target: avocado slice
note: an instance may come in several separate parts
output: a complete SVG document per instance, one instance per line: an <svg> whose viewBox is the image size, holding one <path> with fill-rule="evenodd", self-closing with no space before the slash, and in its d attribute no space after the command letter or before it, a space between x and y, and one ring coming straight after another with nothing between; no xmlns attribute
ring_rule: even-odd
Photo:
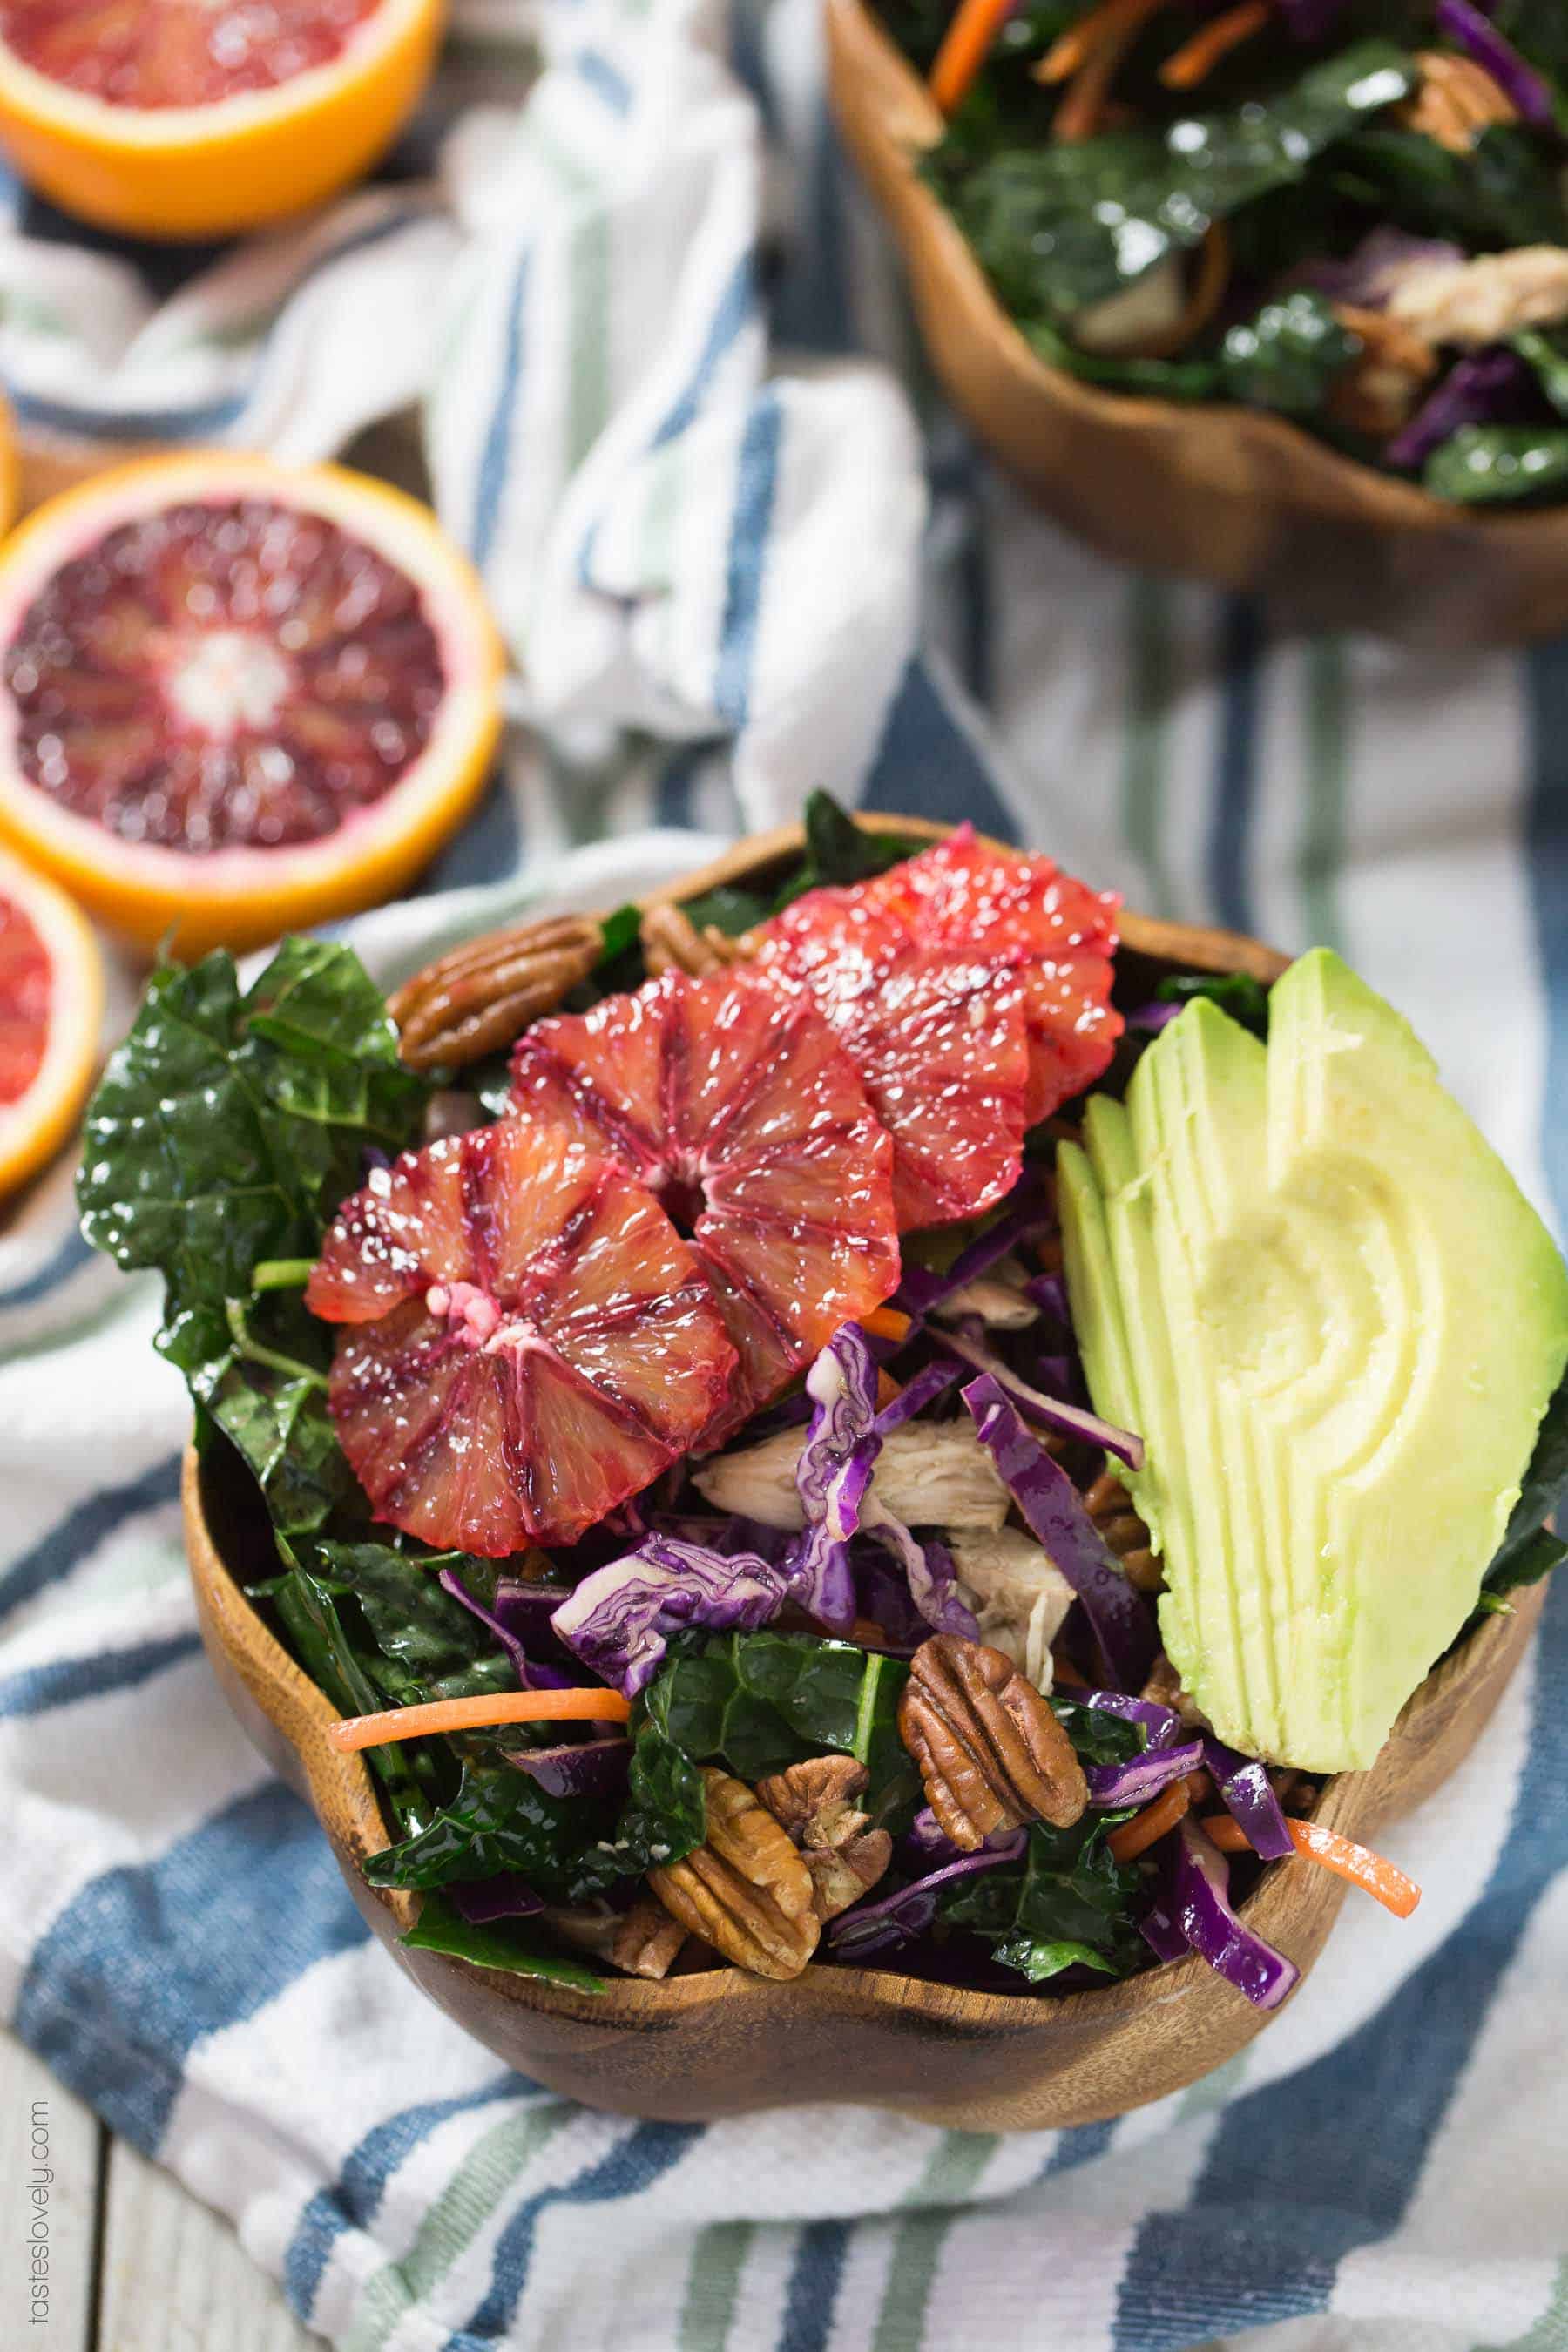
<svg viewBox="0 0 1568 2352"><path fill-rule="evenodd" d="M1272 990L1268 1046L1207 1001L1194 1001L1145 1049L1122 1102L1097 1095L1086 1106L1082 1146L1063 1145L1058 1171L1068 1294L1095 1409L1145 1439L1144 1470L1123 1475L1166 1567L1160 1627L1172 1664L1222 1738L1251 1754L1320 1773L1370 1766L1405 1700L1466 1623L1518 1495L1542 1415L1568 1361L1568 1269L1540 1218L1439 1077L1406 1022L1328 950L1296 961Z"/></svg>

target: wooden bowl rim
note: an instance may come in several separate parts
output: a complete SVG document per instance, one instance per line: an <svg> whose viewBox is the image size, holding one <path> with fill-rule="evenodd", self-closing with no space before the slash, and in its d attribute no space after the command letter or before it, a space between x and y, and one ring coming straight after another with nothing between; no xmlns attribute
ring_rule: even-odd
<svg viewBox="0 0 1568 2352"><path fill-rule="evenodd" d="M915 169L915 158L940 140L945 123L926 86L865 0L825 0L830 40L842 45L845 71L870 63L897 95L897 110L882 108L878 125L915 229L942 252L945 268L966 278L1018 372L1033 382L1041 395L1068 409L1133 430L1191 420L1217 437L1229 435L1238 448L1266 451L1287 462L1302 508L1433 535L1479 528L1502 540L1533 538L1568 528L1568 505L1520 511L1457 505L1333 448L1286 416L1236 402L1180 402L1096 385L1043 360L999 300L966 236Z"/></svg>
<svg viewBox="0 0 1568 2352"><path fill-rule="evenodd" d="M205 1506L203 1463L193 1442L183 1457L181 1496L187 1555L205 1628L300 1763L312 1809L346 1867L352 1866L400 1936L418 1918L419 1898L409 1891L376 1888L363 1877L363 1863L392 1843L363 1754L342 1754L325 1737L339 1711L285 1649L246 1596L215 1540ZM608 2027L647 2028L727 1996L818 2001L841 2013L926 2010L933 1982L889 1970L810 1964L800 1977L773 1984L729 1965L657 1981L607 1976L598 1994L482 1967L456 1956L425 1952L424 1958L479 1978L515 2005ZM1405 1708L1379 1759L1369 1770L1333 1776L1324 1783L1311 1818L1348 1836L1369 1835L1384 1814L1380 1780L1402 1737L1420 1738L1432 1714L1445 1712L1471 1681L1486 1679L1498 1649L1527 1639L1542 1602L1540 1589L1521 1595L1512 1616L1490 1615L1463 1644L1436 1665ZM1067 2017L1092 2002L1095 2021L1111 2027L1142 2010L1158 2008L1213 1981L1207 1964L1194 1954L1128 1979L1070 1994L996 1993L939 1984L954 2031L1016 2032ZM1289 960L1246 936L1146 918L1123 910L1120 923L1121 948L1205 971L1245 971L1268 985ZM647 894L642 906L670 903L759 875L804 845L804 828L796 824L748 838L697 871ZM1292 1894L1314 1865L1298 1861L1271 1864L1240 1908L1250 1927L1271 1942L1289 1941ZM863 812L857 818L865 829L938 840L957 829L931 820ZM1331 1903L1335 1913L1348 1890L1338 1881Z"/></svg>

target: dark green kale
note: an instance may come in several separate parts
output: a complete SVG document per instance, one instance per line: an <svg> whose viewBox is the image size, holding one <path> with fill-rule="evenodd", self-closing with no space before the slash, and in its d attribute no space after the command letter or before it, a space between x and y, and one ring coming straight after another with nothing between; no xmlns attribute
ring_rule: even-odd
<svg viewBox="0 0 1568 2352"><path fill-rule="evenodd" d="M432 1891L425 1895L416 1925L399 1939L405 1947L454 1956L478 1965L552 1983L592 1995L603 1994L605 1980L591 1968L553 1949L528 1920L500 1920L478 1926L464 1919L447 1897Z"/></svg>
<svg viewBox="0 0 1568 2352"><path fill-rule="evenodd" d="M1323 295L1303 289L1266 303L1251 320L1232 326L1225 336L1219 362L1223 389L1234 400L1294 415L1315 415L1324 409L1333 384L1361 349L1358 339L1342 325Z"/></svg>
<svg viewBox="0 0 1568 2352"><path fill-rule="evenodd" d="M1542 1580L1568 1558L1568 1547L1545 1524L1561 1511L1568 1493L1568 1381L1566 1377L1550 1402L1538 1433L1533 1454L1502 1542L1483 1580L1483 1596L1495 1604L1512 1592Z"/></svg>
<svg viewBox="0 0 1568 2352"><path fill-rule="evenodd" d="M360 1183L366 1150L394 1152L414 1139L427 1087L398 1063L396 1039L379 992L350 950L323 941L288 940L255 984L242 995L232 957L218 951L191 969L166 965L154 973L132 1032L111 1058L89 1111L78 1195L85 1236L127 1269L157 1268L165 1277L164 1323L157 1343L256 1474L280 1533L308 1533L355 1493L324 1411L330 1335L305 1311L299 1290L333 1210Z"/></svg>
<svg viewBox="0 0 1568 2352"><path fill-rule="evenodd" d="M1417 235L1451 239L1471 250L1489 251L1563 239L1563 206L1558 174L1560 160L1550 143L1521 124L1490 125L1467 152L1458 153L1415 131L1378 121L1360 130L1334 152L1331 166L1332 188L1373 215Z"/></svg>
<svg viewBox="0 0 1568 2352"><path fill-rule="evenodd" d="M1041 142L1000 151L963 170L950 169L939 147L931 172L1006 305L1024 321L1066 318L1134 284L1168 256L1199 246L1214 224L1279 187L1304 180L1319 156L1413 89L1416 71L1411 56L1392 42L1372 38L1315 64L1265 105L1251 100L1219 113L1185 116L1170 124L1110 132L1079 143Z"/></svg>
<svg viewBox="0 0 1568 2352"><path fill-rule="evenodd" d="M1510 338L1511 348L1531 368L1548 404L1558 415L1568 420L1568 331L1559 328L1551 330L1523 329Z"/></svg>
<svg viewBox="0 0 1568 2352"><path fill-rule="evenodd" d="M930 846L920 837L865 829L828 793L818 789L808 795L804 813L805 841L804 856L796 870L777 893L771 911L775 911L810 889L825 886L847 886L868 879Z"/></svg>
<svg viewBox="0 0 1568 2352"><path fill-rule="evenodd" d="M994 1958L1038 1984L1077 1964L1117 1978L1130 1973L1146 1955L1128 1913L1140 1882L1136 1870L1117 1864L1107 1843L1110 1831L1124 1815L1088 1812L1069 1830L1054 1830L1037 1823L1030 1828L1024 1860L957 1882L940 1902L938 1916L947 1927L963 1928L991 1942Z"/></svg>
<svg viewBox="0 0 1568 2352"><path fill-rule="evenodd" d="M1160 981L1155 987L1156 1001L1182 1005L1199 998L1214 1003L1229 1016L1258 1036L1267 1038L1268 1023L1268 992L1262 983L1246 973L1173 975Z"/></svg>
<svg viewBox="0 0 1568 2352"><path fill-rule="evenodd" d="M1568 488L1568 426L1466 425L1432 453L1424 469L1424 485L1436 495L1457 503L1480 505L1526 502L1559 496Z"/></svg>

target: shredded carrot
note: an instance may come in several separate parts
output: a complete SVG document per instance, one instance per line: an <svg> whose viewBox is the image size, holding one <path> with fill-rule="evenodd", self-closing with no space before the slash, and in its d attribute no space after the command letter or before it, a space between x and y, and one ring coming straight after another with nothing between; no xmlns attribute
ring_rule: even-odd
<svg viewBox="0 0 1568 2352"><path fill-rule="evenodd" d="M1074 77L1053 117L1050 134L1058 142L1079 143L1095 136L1104 128L1111 82L1147 18L1164 5L1164 0L1126 0L1125 9L1109 33L1092 49Z"/></svg>
<svg viewBox="0 0 1568 2352"><path fill-rule="evenodd" d="M1230 8L1209 23L1163 61L1158 78L1169 89L1184 90L1196 87L1231 49L1245 42L1267 25L1272 14L1267 0L1242 0L1242 5Z"/></svg>
<svg viewBox="0 0 1568 2352"><path fill-rule="evenodd" d="M1177 1824L1189 1809L1191 1799L1185 1780L1172 1782L1131 1820L1112 1831L1107 1838L1107 1848L1119 1864L1132 1860Z"/></svg>
<svg viewBox="0 0 1568 2352"><path fill-rule="evenodd" d="M617 1692L602 1686L502 1693L446 1699L338 1721L327 1727L327 1739L344 1753L415 1738L526 1721L603 1720L625 1721L630 1715L630 1703Z"/></svg>
<svg viewBox="0 0 1568 2352"><path fill-rule="evenodd" d="M1202 1803L1213 1794L1213 1784L1207 1772L1200 1769L1185 1776L1185 1783L1193 1805Z"/></svg>
<svg viewBox="0 0 1568 2352"><path fill-rule="evenodd" d="M876 1402L879 1412L896 1401L902 1392L901 1385L883 1368L879 1368Z"/></svg>
<svg viewBox="0 0 1568 2352"><path fill-rule="evenodd" d="M888 1645L888 1636L884 1628L878 1622L864 1617L856 1617L850 1630L850 1638L863 1648L885 1649Z"/></svg>
<svg viewBox="0 0 1568 2352"><path fill-rule="evenodd" d="M1053 1681L1069 1688L1086 1688L1089 1686L1085 1678L1070 1661L1053 1654Z"/></svg>
<svg viewBox="0 0 1568 2352"><path fill-rule="evenodd" d="M1362 1887L1398 1917L1409 1917L1420 1902L1421 1888L1403 1872L1373 1851L1314 1823L1290 1818L1286 1824L1298 1853ZM1227 1814L1205 1821L1201 1825L1215 1845L1226 1852L1251 1851L1250 1841L1241 1824Z"/></svg>
<svg viewBox="0 0 1568 2352"><path fill-rule="evenodd" d="M1109 44L1118 41L1124 29L1135 32L1155 5L1163 5L1163 0L1101 0L1101 4L1061 34L1033 69L1034 79L1048 86L1066 81L1080 71L1089 59Z"/></svg>
<svg viewBox="0 0 1568 2352"><path fill-rule="evenodd" d="M883 1305L860 1317L861 1328L872 1336L900 1342L908 1337L911 1327L911 1318L897 1308Z"/></svg>
<svg viewBox="0 0 1568 2352"><path fill-rule="evenodd" d="M931 96L944 116L952 116L967 94L981 69L1002 26L1014 8L1015 0L962 0L938 51L928 81Z"/></svg>

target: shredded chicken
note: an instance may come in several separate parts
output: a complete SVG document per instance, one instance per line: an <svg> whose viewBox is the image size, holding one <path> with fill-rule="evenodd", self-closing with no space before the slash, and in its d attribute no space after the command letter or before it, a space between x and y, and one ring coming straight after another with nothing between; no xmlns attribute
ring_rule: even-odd
<svg viewBox="0 0 1568 2352"><path fill-rule="evenodd" d="M910 1525L975 1530L1002 1528L1010 1504L1008 1492L970 1423L958 1422L904 1425L888 1435L878 1459L864 1517L868 1526L879 1508ZM721 1511L738 1513L773 1528L795 1530L805 1525L795 1469L804 1443L804 1431L783 1431L753 1446L717 1456L695 1468L693 1480L707 1500Z"/></svg>
<svg viewBox="0 0 1568 2352"><path fill-rule="evenodd" d="M1477 349L1500 341L1524 327L1552 325L1568 319L1568 247L1535 246L1457 263L1433 262L1415 266L1390 295L1387 314L1429 344Z"/></svg>
<svg viewBox="0 0 1568 2352"><path fill-rule="evenodd" d="M1004 1258L988 1274L980 1276L951 1294L932 1310L936 1320L955 1324L969 1317L976 1318L990 1328L1006 1329L1026 1328L1038 1318L1040 1310L1026 1292L1026 1270L1015 1260Z"/></svg>
<svg viewBox="0 0 1568 2352"><path fill-rule="evenodd" d="M992 1532L953 1532L948 1538L959 1576L959 1596L975 1615L981 1639L1005 1654L1042 1695L1051 1691L1053 1676L1052 1643L1073 1603L1074 1591L1042 1546L1028 1536L1009 1528Z"/></svg>

